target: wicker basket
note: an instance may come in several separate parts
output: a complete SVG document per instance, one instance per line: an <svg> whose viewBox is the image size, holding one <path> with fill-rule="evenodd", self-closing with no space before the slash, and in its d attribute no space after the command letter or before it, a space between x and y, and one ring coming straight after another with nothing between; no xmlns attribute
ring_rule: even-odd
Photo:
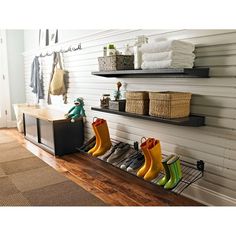
<svg viewBox="0 0 236 236"><path fill-rule="evenodd" d="M175 92L168 91L166 92L151 92L149 93L150 103L149 115L154 116L165 118L181 118L189 116L190 112L190 107L191 93Z"/></svg>
<svg viewBox="0 0 236 236"><path fill-rule="evenodd" d="M145 115L148 114L149 108L149 96L148 92L144 91L133 91L131 92L126 92L126 112L128 112L132 113Z"/></svg>
<svg viewBox="0 0 236 236"><path fill-rule="evenodd" d="M98 59L99 67L99 71L106 71L123 70L133 70L134 68L134 56L132 55L112 55L114 56L99 57Z"/></svg>

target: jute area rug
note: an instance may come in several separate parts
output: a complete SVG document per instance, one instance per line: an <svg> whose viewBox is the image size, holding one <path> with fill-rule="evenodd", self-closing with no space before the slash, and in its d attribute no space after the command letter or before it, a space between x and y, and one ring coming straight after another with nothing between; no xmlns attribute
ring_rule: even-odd
<svg viewBox="0 0 236 236"><path fill-rule="evenodd" d="M105 206L106 204L102 201L79 186L62 175L35 156L30 152L15 141L15 139L9 136L0 130L0 206Z"/></svg>

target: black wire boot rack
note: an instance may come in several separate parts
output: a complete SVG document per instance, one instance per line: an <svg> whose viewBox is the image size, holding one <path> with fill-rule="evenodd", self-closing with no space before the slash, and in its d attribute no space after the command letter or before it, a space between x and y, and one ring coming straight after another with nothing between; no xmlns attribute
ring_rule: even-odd
<svg viewBox="0 0 236 236"><path fill-rule="evenodd" d="M204 173L204 161L200 160L199 160L195 163L191 163L183 160L182 161L180 156L180 160L182 173L182 178L178 184L172 189L170 191L171 191L176 194L180 194L188 187L203 177ZM138 170L131 172L129 172L120 168L121 163L109 163L105 160L99 159L104 162L109 166L110 165L114 166L122 171L124 171L131 174L136 176L136 177L142 179L136 175ZM156 178L151 181L152 184L157 186L156 182L161 179L164 175L164 171L163 171L159 173L159 174ZM91 155L77 147L77 150L85 155ZM138 142L134 142L133 148L136 150L138 149ZM112 140L112 143L115 144L119 141L116 140ZM167 156L164 153L163 156ZM147 180L142 180L145 181ZM169 191L169 190L165 190L168 191Z"/></svg>

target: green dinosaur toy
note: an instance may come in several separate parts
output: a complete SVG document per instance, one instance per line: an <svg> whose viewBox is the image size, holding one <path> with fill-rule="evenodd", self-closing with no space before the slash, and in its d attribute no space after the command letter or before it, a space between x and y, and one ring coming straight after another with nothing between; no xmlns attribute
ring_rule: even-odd
<svg viewBox="0 0 236 236"><path fill-rule="evenodd" d="M84 103L82 98L77 98L74 102L75 106L72 107L65 116L67 118L71 118L71 122L76 122L74 121L80 117L86 117L84 107L83 109Z"/></svg>

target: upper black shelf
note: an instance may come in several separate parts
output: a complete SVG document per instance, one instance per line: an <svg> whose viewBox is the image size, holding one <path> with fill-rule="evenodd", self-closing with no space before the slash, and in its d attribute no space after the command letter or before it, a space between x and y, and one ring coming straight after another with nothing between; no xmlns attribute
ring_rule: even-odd
<svg viewBox="0 0 236 236"><path fill-rule="evenodd" d="M189 117L184 118L166 119L152 116L146 115L141 115L127 112L112 110L112 109L96 107L91 107L92 110L103 112L120 115L130 117L142 119L147 120L155 121L165 123L182 126L189 126L196 127L203 126L205 121L205 117L191 114Z"/></svg>
<svg viewBox="0 0 236 236"><path fill-rule="evenodd" d="M132 70L104 71L92 72L92 75L107 77L118 77L135 78L139 77L142 78L146 77L159 78L169 77L180 78L209 78L209 68L191 68L193 69L187 68L177 68L175 69L163 69L143 70Z"/></svg>

